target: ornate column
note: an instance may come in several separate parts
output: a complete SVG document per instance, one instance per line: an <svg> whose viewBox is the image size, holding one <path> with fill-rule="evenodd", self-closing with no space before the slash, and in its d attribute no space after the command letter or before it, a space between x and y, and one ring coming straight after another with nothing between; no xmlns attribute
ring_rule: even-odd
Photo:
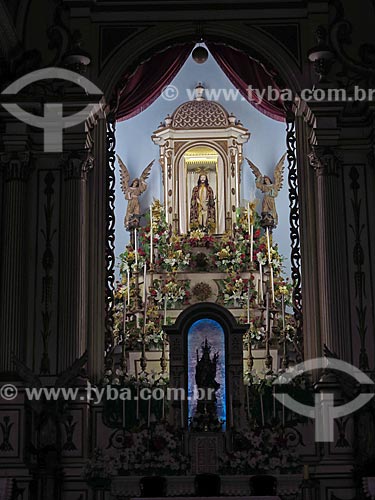
<svg viewBox="0 0 375 500"><path fill-rule="evenodd" d="M105 118L100 118L94 126L93 135L94 146L93 151L95 162L98 167L93 169L88 180L88 211L89 225L88 236L89 246L88 250L89 268L88 281L89 285L88 294L88 302L89 306L88 315L88 374L91 380L97 382L103 372L106 322L106 297L105 292L106 270L106 170L106 122Z"/></svg>
<svg viewBox="0 0 375 500"><path fill-rule="evenodd" d="M348 312L349 307L348 283L346 274L347 264L345 234L345 214L342 184L342 166L338 157L331 148L313 146L313 152L309 154L310 164L314 168L317 178L317 194L316 201L318 253L318 260L317 264L319 280L320 319L322 342L342 360L351 361L350 348L350 324Z"/></svg>
<svg viewBox="0 0 375 500"><path fill-rule="evenodd" d="M4 181L3 202L1 210L2 214L2 233L3 237L0 282L0 372L14 372L12 358L13 353L18 359L24 360L25 350L25 337L27 316L26 289L25 282L27 278L26 224L27 210L27 183L31 170L30 152L26 151L14 153L3 153L0 158Z"/></svg>
<svg viewBox="0 0 375 500"><path fill-rule="evenodd" d="M88 268L87 247L87 174L93 164L93 158L88 150L78 150L68 154L63 163L64 177L64 182L62 190L62 213L60 271L60 294L59 323L58 372L65 370L87 350L87 274L86 269Z"/></svg>

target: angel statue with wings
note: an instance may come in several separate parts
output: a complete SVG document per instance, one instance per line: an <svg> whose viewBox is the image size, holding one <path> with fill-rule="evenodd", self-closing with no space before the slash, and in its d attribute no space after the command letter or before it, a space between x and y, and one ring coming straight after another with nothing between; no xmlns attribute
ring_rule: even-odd
<svg viewBox="0 0 375 500"><path fill-rule="evenodd" d="M286 153L285 153L278 162L274 170L274 183L269 176L262 175L259 169L250 160L246 158L249 165L256 178L256 186L264 195L262 203L262 208L261 212L262 216L268 214L272 215L274 222L274 226L276 227L278 223L278 215L276 209L275 199L282 187L283 181L283 176L284 164Z"/></svg>
<svg viewBox="0 0 375 500"><path fill-rule="evenodd" d="M126 166L117 154L117 158L121 169L120 179L121 187L125 197L128 202L127 209L124 221L125 228L128 229L131 222L140 215L140 210L139 197L147 188L146 180L149 177L154 160L148 164L139 178L135 178L129 185L130 175Z"/></svg>

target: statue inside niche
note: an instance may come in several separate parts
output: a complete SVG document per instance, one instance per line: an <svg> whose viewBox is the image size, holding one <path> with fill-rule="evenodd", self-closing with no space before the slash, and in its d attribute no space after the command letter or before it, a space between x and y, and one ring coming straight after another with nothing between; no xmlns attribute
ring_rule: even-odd
<svg viewBox="0 0 375 500"><path fill-rule="evenodd" d="M198 389L203 389L206 397L205 397L198 401L197 410L201 413L207 412L212 413L216 412L216 393L220 387L220 384L216 381L217 365L219 357L219 353L215 353L211 358L211 347L206 338L204 343L201 348L202 350L202 355L200 359L199 356L198 349L196 353L197 358L197 362L195 374L195 381Z"/></svg>
<svg viewBox="0 0 375 500"><path fill-rule="evenodd" d="M215 202L214 192L209 185L208 177L205 173L201 173L199 176L197 185L192 189L190 212L190 229L202 229L203 231L211 233L215 231L216 225Z"/></svg>
<svg viewBox="0 0 375 500"><path fill-rule="evenodd" d="M270 214L273 218L275 228L278 223L278 215L277 213L275 199L278 195L283 183L283 174L286 152L280 159L274 170L274 183L269 176L262 175L260 171L256 165L246 158L249 165L256 178L256 187L264 194L263 199L261 212L263 218Z"/></svg>
<svg viewBox="0 0 375 500"><path fill-rule="evenodd" d="M139 218L140 214L139 196L147 189L147 185L146 181L149 177L154 160L148 164L139 178L135 178L129 185L130 177L129 171L126 166L119 156L117 154L117 158L120 166L120 179L121 187L125 197L128 202L127 209L124 221L124 225L127 230L129 228L133 220Z"/></svg>

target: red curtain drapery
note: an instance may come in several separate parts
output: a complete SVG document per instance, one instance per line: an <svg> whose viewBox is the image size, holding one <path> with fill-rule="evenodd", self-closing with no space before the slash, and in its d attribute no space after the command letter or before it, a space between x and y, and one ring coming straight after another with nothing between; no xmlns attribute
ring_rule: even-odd
<svg viewBox="0 0 375 500"><path fill-rule="evenodd" d="M194 47L195 43L185 43L187 44L175 45L155 54L150 58L139 65L134 72L124 75L118 88L118 106L116 116L117 120L122 121L130 118L145 110L148 107L160 96L163 90L174 78L182 67Z"/></svg>
<svg viewBox="0 0 375 500"><path fill-rule="evenodd" d="M117 109L116 116L118 121L126 120L142 112L154 102L161 94L164 88L170 84L188 58L195 44L190 42L171 46L161 51L139 64L135 70L129 71L123 76L116 90ZM214 58L234 86L238 89L242 96L262 113L278 121L285 121L285 111L281 99L275 101L267 99L266 94L260 99L254 91L249 91L249 87L263 93L268 87L278 89L271 73L258 61L250 57L242 51L221 43L206 42L207 47Z"/></svg>
<svg viewBox="0 0 375 500"><path fill-rule="evenodd" d="M245 53L239 50L223 44L215 43L206 43L207 47L214 58L233 85L237 88L243 97L262 113L278 121L285 121L285 110L283 105L283 101L279 98L276 100L267 99L267 91L263 96L261 93L271 88L279 90L272 76L259 61L251 58ZM250 85L252 89L258 89L262 98L260 99L256 92L249 90Z"/></svg>

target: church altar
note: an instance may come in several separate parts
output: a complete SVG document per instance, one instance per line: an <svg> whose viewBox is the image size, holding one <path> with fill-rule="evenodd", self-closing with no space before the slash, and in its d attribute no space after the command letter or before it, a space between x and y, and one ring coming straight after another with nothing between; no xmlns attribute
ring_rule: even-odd
<svg viewBox="0 0 375 500"><path fill-rule="evenodd" d="M130 242L120 256L120 278L114 294L113 344L106 354L106 370L100 383L102 387L127 389L132 396L127 400L103 400L103 422L110 432L108 445L99 437L93 459L86 464L85 475L88 481L103 478L110 484L111 496L116 499L140 496L139 481L141 476L160 475L168 478L168 496L194 496L194 474L208 473L221 474L221 495L241 498L250 495L249 477L258 474L270 474L278 478L278 493L282 498L297 499L302 479L302 464L294 449L303 441L284 408L273 397L273 381L299 358L299 325L293 313L293 284L284 276L281 256L273 233L277 223L275 199L282 182L283 157L279 162L274 182L262 176L256 166L257 185L264 195L260 214L256 209L256 200L244 201L241 192L243 145L250 137L250 132L220 105L204 99L202 86L197 86L195 100L181 105L153 134L152 141L159 146L163 200L156 200L142 213L139 197L146 189L152 161L132 183L127 168L120 158L121 186L128 203L124 227L130 234ZM171 389L177 396L169 400L141 400L140 395L145 389L153 389L164 395Z"/></svg>

